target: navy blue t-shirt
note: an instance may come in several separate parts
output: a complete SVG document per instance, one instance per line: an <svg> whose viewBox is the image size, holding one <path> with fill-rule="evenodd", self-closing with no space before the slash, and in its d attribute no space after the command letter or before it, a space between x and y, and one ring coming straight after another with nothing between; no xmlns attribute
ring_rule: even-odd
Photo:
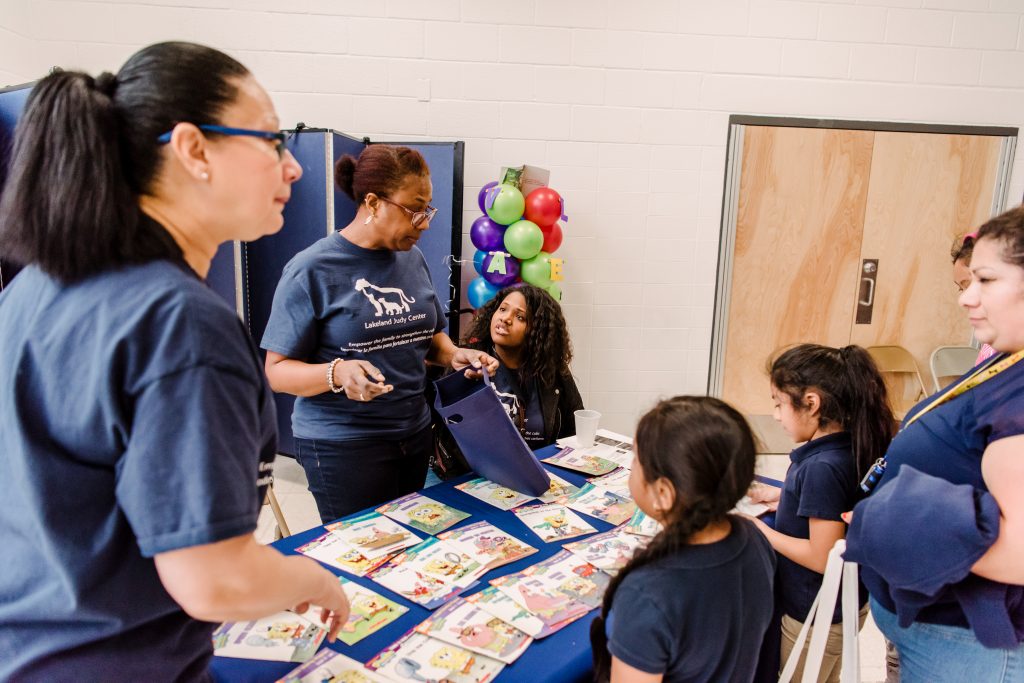
<svg viewBox="0 0 1024 683"><path fill-rule="evenodd" d="M1024 433L1024 360L961 395L935 408L898 433L891 443L886 455L887 467L877 490L887 486L898 474L903 465L908 465L923 473L959 485L969 485L981 491L988 491L981 470L982 457L987 446L992 442ZM915 621L967 627L968 623L957 600L970 600L980 583L973 575L956 586L952 586L932 605L923 609ZM869 566L863 565L860 573L872 596L890 611L896 611L887 582ZM941 501L927 500L920 503L934 508L933 524L943 525L943 508ZM1015 624L1024 624L1024 601L1018 600L1010 615ZM916 530L894 520L889 533L914 535ZM904 424L936 398L937 394L922 401L907 414ZM932 555L943 548L920 547L920 552ZM913 564L921 562L909 555L905 562ZM954 382L941 393L949 392L958 383ZM963 559L950 557L951 564Z"/></svg>
<svg viewBox="0 0 1024 683"><path fill-rule="evenodd" d="M210 640L214 625L193 620L168 596L156 572L153 555L248 534L255 528L264 489L271 479L276 440L273 396L263 376L258 352L236 314L182 263L159 261L108 272L65 286L33 267L25 268L0 297L0 504L0 530L4 561L0 579L0 679L39 680L190 680L203 676L213 650Z"/></svg>
<svg viewBox="0 0 1024 683"><path fill-rule="evenodd" d="M303 362L320 364L338 357L347 360L367 360L379 369L394 390L365 403L329 391L324 379L324 393L296 400L291 422L296 437L311 439L346 440L381 437L405 438L429 425L429 412L424 396L426 366L425 361L434 334L445 329L444 313L433 289L425 260L418 247L406 252L364 248L354 244L339 233L332 233L296 255L285 267L274 297L271 314L261 344L263 348Z"/></svg>
<svg viewBox="0 0 1024 683"><path fill-rule="evenodd" d="M663 673L665 682L750 682L753 677L761 644L773 611L773 576L775 568L775 554L767 540L748 520L730 516L733 531L724 539L712 544L687 546L678 553L630 572L616 591L607 628L609 653L629 665L647 673Z"/></svg>
<svg viewBox="0 0 1024 683"><path fill-rule="evenodd" d="M535 449L548 445L544 435L544 423L536 383L532 382L529 386L524 388L519 380L517 371L501 365L491 381L500 401L530 448Z"/></svg>

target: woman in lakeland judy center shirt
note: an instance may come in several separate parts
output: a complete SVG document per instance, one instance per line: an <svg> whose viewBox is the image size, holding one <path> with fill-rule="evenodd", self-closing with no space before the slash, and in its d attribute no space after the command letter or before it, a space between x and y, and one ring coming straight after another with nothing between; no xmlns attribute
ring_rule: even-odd
<svg viewBox="0 0 1024 683"><path fill-rule="evenodd" d="M443 310L435 295L425 260L416 243L434 215L429 169L419 152L403 147L370 144L357 159L344 155L336 165L336 182L359 206L352 223L300 252L285 266L261 345L267 350L266 371L274 390L298 395L292 418L298 460L305 471L322 520L326 522L412 492L423 486L433 445L428 407L424 395L426 362L458 369L486 366L493 374L499 362L482 351L458 348L446 334Z"/></svg>
<svg viewBox="0 0 1024 683"><path fill-rule="evenodd" d="M871 610L877 625L899 651L901 680L907 683L926 681L1024 681L1024 488L1024 207L1018 207L990 220L980 229L971 260L972 280L960 297L978 340L995 348L997 355L939 394L924 400L909 413L887 452L885 471L875 491L855 507L847 537L846 559L861 563L863 580L871 595Z"/></svg>

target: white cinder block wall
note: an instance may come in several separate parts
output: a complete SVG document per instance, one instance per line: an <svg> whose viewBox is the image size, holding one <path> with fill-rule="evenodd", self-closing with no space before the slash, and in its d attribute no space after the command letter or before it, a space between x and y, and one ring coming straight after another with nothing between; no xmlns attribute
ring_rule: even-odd
<svg viewBox="0 0 1024 683"><path fill-rule="evenodd" d="M240 58L271 92L286 126L298 121L373 137L466 140L465 229L476 216L476 192L505 165L527 163L551 169L551 185L564 194L569 218L560 255L566 259L565 307L576 349L575 371L588 405L605 413L604 425L630 434L637 416L660 395L706 390L728 117L731 113L1016 126L1024 124L1024 0L518 0L509 3L480 0L293 0L286 2L227 0L150 0L145 2L0 0L0 83L18 83L40 77L50 65L112 71L138 46L164 39L189 39L216 46ZM1024 189L1024 166L1014 163L1010 202L1018 202ZM466 236L463 254L474 253Z"/></svg>

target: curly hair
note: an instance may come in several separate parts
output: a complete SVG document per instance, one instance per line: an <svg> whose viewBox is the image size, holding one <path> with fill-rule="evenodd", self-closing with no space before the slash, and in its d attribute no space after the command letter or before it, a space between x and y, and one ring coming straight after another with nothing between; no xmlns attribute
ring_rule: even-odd
<svg viewBox="0 0 1024 683"><path fill-rule="evenodd" d="M503 289L490 301L478 309L462 342L466 346L489 351L493 346L490 330L491 319L500 305L509 294L519 291L526 299L527 319L527 328L521 355L522 361L519 370L520 381L526 385L536 379L542 388L549 388L554 386L558 378L569 374L569 366L573 356L571 343L566 323L559 304L549 293L538 287L523 282Z"/></svg>

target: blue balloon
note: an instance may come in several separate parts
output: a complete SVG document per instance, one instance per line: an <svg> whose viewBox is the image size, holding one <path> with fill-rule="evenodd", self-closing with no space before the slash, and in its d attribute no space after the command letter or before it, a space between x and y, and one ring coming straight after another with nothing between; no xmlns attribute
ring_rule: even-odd
<svg viewBox="0 0 1024 683"><path fill-rule="evenodd" d="M473 262L474 267L478 275L482 275L484 271L483 270L484 260L488 254L485 251L477 250L474 255Z"/></svg>
<svg viewBox="0 0 1024 683"><path fill-rule="evenodd" d="M470 304L474 309L480 308L493 298L495 297L499 290L481 277L477 277L469 283L467 291L467 297Z"/></svg>

